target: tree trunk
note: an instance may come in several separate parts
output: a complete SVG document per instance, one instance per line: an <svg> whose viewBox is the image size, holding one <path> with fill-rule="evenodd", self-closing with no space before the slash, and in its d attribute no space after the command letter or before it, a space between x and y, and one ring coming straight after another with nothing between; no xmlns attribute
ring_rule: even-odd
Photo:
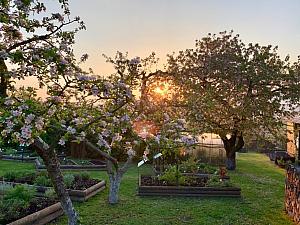
<svg viewBox="0 0 300 225"><path fill-rule="evenodd" d="M7 92L9 81L7 66L6 65L4 59L0 59L0 98L4 98L8 96Z"/></svg>
<svg viewBox="0 0 300 225"><path fill-rule="evenodd" d="M229 139L225 136L222 136L220 135L223 142L226 153L226 157L225 164L227 169L230 170L235 170L236 168L236 152L240 150L244 146L244 142L243 138L242 133L237 131L233 131L230 138Z"/></svg>
<svg viewBox="0 0 300 225"><path fill-rule="evenodd" d="M119 190L121 182L122 176L117 172L114 174L109 174L110 185L109 192L108 202L111 204L117 204L119 200Z"/></svg>
<svg viewBox="0 0 300 225"><path fill-rule="evenodd" d="M229 150L227 151L226 149L226 157L225 164L227 169L230 170L235 170L236 168L236 152L233 150Z"/></svg>
<svg viewBox="0 0 300 225"><path fill-rule="evenodd" d="M56 154L54 149L52 149L44 142L40 139L36 139L33 145L36 149L36 151L38 154L43 160L50 178L53 184L56 193L62 205L62 207L64 211L68 218L68 224L71 225L75 225L79 223L78 216L74 208L68 193L65 187L62 173L61 173L59 161Z"/></svg>
<svg viewBox="0 0 300 225"><path fill-rule="evenodd" d="M108 202L111 204L117 204L119 200L119 191L121 183L122 178L125 173L128 169L131 162L132 162L132 157L134 156L130 155L132 156L128 156L128 158L123 167L121 168L118 167L118 164L114 164L112 161L107 159L106 164L107 162L107 171L109 178L110 182L109 195ZM113 170L113 166L115 167Z"/></svg>

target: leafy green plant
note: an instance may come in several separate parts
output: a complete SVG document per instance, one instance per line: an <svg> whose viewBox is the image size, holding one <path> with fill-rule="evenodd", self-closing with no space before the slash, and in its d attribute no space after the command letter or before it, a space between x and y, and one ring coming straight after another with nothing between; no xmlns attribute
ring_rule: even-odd
<svg viewBox="0 0 300 225"><path fill-rule="evenodd" d="M26 204L30 204L29 203L33 197L34 197L36 193L35 189L29 187L25 185L18 185L13 188L7 191L6 194L3 199L4 199L4 201L14 200L18 200L22 201Z"/></svg>
<svg viewBox="0 0 300 225"><path fill-rule="evenodd" d="M76 175L79 177L83 180L89 180L91 178L89 173L85 171L83 172L82 172Z"/></svg>
<svg viewBox="0 0 300 225"><path fill-rule="evenodd" d="M46 189L45 196L46 197L50 199L56 199L57 197L57 195L55 191L53 190L55 189L48 189L47 191Z"/></svg>
<svg viewBox="0 0 300 225"><path fill-rule="evenodd" d="M64 182L66 187L69 188L71 187L75 179L75 176L72 174L66 174L62 177L64 178Z"/></svg>
<svg viewBox="0 0 300 225"><path fill-rule="evenodd" d="M35 190L25 185L18 185L13 188L9 189L6 193L3 199L0 203L0 223L2 223L2 221L7 221L14 220L19 217L19 215L21 211L29 206L30 202L35 195Z"/></svg>
<svg viewBox="0 0 300 225"><path fill-rule="evenodd" d="M218 172L218 168L215 167L211 165L204 163L200 163L198 164L198 168L201 172L205 173L214 174Z"/></svg>
<svg viewBox="0 0 300 225"><path fill-rule="evenodd" d="M183 174L178 171L176 171L176 166L173 166L168 169L168 170L163 173L163 175L159 176L158 179L166 182L171 185L176 185L178 181L179 186L180 185L185 185L186 183L186 177L182 175Z"/></svg>
<svg viewBox="0 0 300 225"><path fill-rule="evenodd" d="M22 171L10 171L6 172L3 176L5 180L10 181L15 181L13 180L21 178L23 177L36 176L36 173L32 171L29 171L26 170Z"/></svg>
<svg viewBox="0 0 300 225"><path fill-rule="evenodd" d="M47 176L41 175L37 177L36 178L34 182L35 185L42 186L52 186L52 182L51 181Z"/></svg>
<svg viewBox="0 0 300 225"><path fill-rule="evenodd" d="M198 162L195 157L189 157L188 160L184 161L180 166L180 171L184 173L197 173L198 169Z"/></svg>

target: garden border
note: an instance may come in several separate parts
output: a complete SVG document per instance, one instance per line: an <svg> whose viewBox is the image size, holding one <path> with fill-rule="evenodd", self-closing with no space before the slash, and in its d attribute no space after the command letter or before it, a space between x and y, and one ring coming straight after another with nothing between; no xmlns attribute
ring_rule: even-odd
<svg viewBox="0 0 300 225"><path fill-rule="evenodd" d="M92 170L103 171L107 170L106 165L104 164L102 165L60 165L60 169L63 170L85 170L90 171ZM46 169L45 165L41 164L41 163L38 158L36 159L35 160L35 166L38 171L42 170L46 170Z"/></svg>
<svg viewBox="0 0 300 225"><path fill-rule="evenodd" d="M38 225L42 225L46 224L64 214L62 207L60 202L59 202L52 205L41 210L26 216L10 223L7 225L29 225L33 224Z"/></svg>
<svg viewBox="0 0 300 225"><path fill-rule="evenodd" d="M240 198L241 196L241 188L235 187L199 187L177 186L141 186L141 176L139 177L138 190L137 195L142 196L174 196L195 197L231 197Z"/></svg>
<svg viewBox="0 0 300 225"><path fill-rule="evenodd" d="M71 199L71 200L79 202L84 202L95 195L99 192L105 189L106 185L106 181L104 179L96 184L84 190L79 190L67 189L68 192ZM22 183L8 182L4 181L0 181L0 184L9 184L13 186L18 185L27 185L36 189L37 191L37 196L43 196L46 191L54 188L50 187L40 186L33 185L30 185Z"/></svg>

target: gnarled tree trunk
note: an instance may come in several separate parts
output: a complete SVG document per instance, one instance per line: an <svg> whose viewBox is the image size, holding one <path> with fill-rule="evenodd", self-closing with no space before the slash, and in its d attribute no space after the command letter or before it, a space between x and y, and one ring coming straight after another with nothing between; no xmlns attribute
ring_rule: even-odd
<svg viewBox="0 0 300 225"><path fill-rule="evenodd" d="M62 207L64 211L68 218L68 224L71 225L75 225L79 223L78 216L74 208L68 193L65 187L63 179L63 176L60 169L60 164L54 149L50 148L44 141L39 138L37 138L33 144L38 154L43 160L47 170L50 178L52 182L56 193L62 205Z"/></svg>
<svg viewBox="0 0 300 225"><path fill-rule="evenodd" d="M244 142L243 137L241 132L237 131L233 131L230 138L228 138L225 136L221 136L221 138L223 142L226 153L226 162L225 160L226 168L229 170L235 170L236 168L236 152L240 150L244 146Z"/></svg>
<svg viewBox="0 0 300 225"><path fill-rule="evenodd" d="M120 168L116 165L118 164L114 164L109 160L107 160L107 171L109 178L110 182L109 193L108 202L111 204L117 204L119 200L119 190L124 173L128 170L129 166L132 161L132 156L128 156L128 158L126 162L122 168ZM115 168L112 167L114 166Z"/></svg>

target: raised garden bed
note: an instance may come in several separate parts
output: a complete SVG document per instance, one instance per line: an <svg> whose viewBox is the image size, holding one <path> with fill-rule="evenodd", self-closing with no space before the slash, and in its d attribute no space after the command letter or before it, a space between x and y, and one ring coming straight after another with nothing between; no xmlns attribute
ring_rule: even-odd
<svg viewBox="0 0 300 225"><path fill-rule="evenodd" d="M38 157L23 156L22 158L22 156L6 155L2 155L1 154L0 159L5 160L17 161L28 162L34 162L37 158Z"/></svg>
<svg viewBox="0 0 300 225"><path fill-rule="evenodd" d="M43 225L48 223L55 219L64 214L63 210L61 206L61 203L55 203L45 208L33 213L26 216L10 223L7 225L33 225L31 224L38 225Z"/></svg>
<svg viewBox="0 0 300 225"><path fill-rule="evenodd" d="M67 189L70 197L72 201L82 202L87 201L87 200L103 190L104 190L106 186L106 182L103 180L104 181L100 181L90 187L83 190ZM37 196L44 196L45 192L50 189L52 189L51 187L39 186L34 185L30 185L26 184L30 187L32 187L36 188L37 194ZM23 183L10 182L0 181L0 184L6 184L14 186L22 184L25 184Z"/></svg>
<svg viewBox="0 0 300 225"><path fill-rule="evenodd" d="M88 178L84 178L78 174L73 176L72 181L67 185L69 194L71 199L75 201L83 202L87 200L101 191L106 188L106 182L103 180L99 180ZM40 176L30 174L22 177L12 178L0 178L0 184L16 186L16 185L25 184L36 189L36 196L44 196L47 190L53 189L51 186L50 180L44 176ZM70 178L70 174L66 175ZM39 182L36 181L39 180Z"/></svg>
<svg viewBox="0 0 300 225"><path fill-rule="evenodd" d="M67 159L62 161L59 169L64 170L106 170L106 165L105 163L101 161L91 160L83 160L77 161L77 162L71 159ZM35 165L37 170L46 170L46 168L44 164L37 158L35 161Z"/></svg>
<svg viewBox="0 0 300 225"><path fill-rule="evenodd" d="M17 225L41 225L46 224L60 216L63 215L63 211L61 205L56 198L52 197L35 197L35 190L27 186L19 185L13 187L10 185L1 185L1 190L2 190L0 198L0 224Z"/></svg>
<svg viewBox="0 0 300 225"><path fill-rule="evenodd" d="M241 189L237 187L220 187L222 186L214 187L207 186L208 177L197 177L192 181L185 186L181 186L171 185L164 181L160 180L156 177L150 176L139 176L138 196L175 196L198 197L241 197Z"/></svg>

